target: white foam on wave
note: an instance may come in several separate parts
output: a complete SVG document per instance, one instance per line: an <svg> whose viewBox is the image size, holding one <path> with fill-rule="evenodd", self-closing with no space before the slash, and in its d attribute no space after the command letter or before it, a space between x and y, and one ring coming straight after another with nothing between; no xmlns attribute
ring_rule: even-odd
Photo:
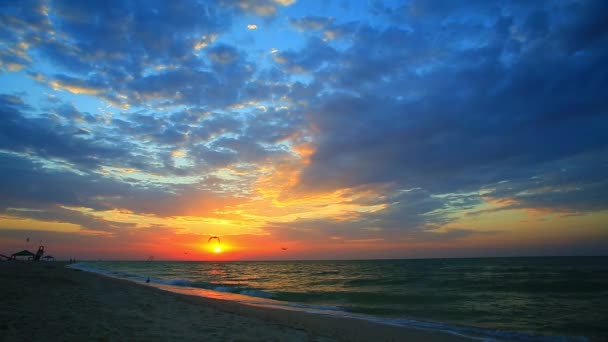
<svg viewBox="0 0 608 342"><path fill-rule="evenodd" d="M263 298L274 298L275 296L274 294L262 291L256 290L243 290L238 292L240 293L240 294L248 296Z"/></svg>
<svg viewBox="0 0 608 342"><path fill-rule="evenodd" d="M486 329L470 327L448 325L442 323L399 318L384 318L361 315L363 319L385 324L397 326L418 328L428 330L440 331L477 340L490 342L493 341L506 341L535 342L587 342L590 340L585 337L574 336L552 336L534 335L525 333L508 331ZM350 316L354 318L358 317Z"/></svg>
<svg viewBox="0 0 608 342"><path fill-rule="evenodd" d="M136 274L132 274L124 272L116 271L112 271L104 269L93 267L85 263L79 262L81 263L71 264L66 266L66 267L87 272L94 273L102 275L113 278L123 279L132 281L140 283L140 282L144 282L147 278L143 276Z"/></svg>
<svg viewBox="0 0 608 342"><path fill-rule="evenodd" d="M100 274L110 276L114 273L113 272L107 270L95 268L83 263L77 263L73 264L70 264L65 267L70 268L88 272Z"/></svg>
<svg viewBox="0 0 608 342"><path fill-rule="evenodd" d="M178 278L176 279L167 280L159 279L154 279L155 281L153 282L163 283L168 285L183 286L189 286L193 284L189 281L185 279L182 279Z"/></svg>
<svg viewBox="0 0 608 342"><path fill-rule="evenodd" d="M150 278L123 272L115 272L92 267L84 263L77 263L66 266L75 269L95 273L114 278L124 279L138 283L156 287L166 291L208 298L231 301L246 305L304 312L311 314L325 315L365 320L388 325L427 330L438 331L479 341L490 342L507 340L525 342L589 342L588 338L582 337L533 335L524 333L447 325L442 323L400 318L388 318L348 312L345 308L339 306L306 304L274 300L272 293L256 290L245 290L227 286L215 286L211 289L191 286L195 283L180 278L167 280L156 278Z"/></svg>

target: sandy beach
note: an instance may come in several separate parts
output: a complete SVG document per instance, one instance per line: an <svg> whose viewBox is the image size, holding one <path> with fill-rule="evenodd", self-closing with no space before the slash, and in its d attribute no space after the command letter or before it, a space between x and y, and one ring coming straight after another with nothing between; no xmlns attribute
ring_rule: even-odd
<svg viewBox="0 0 608 342"><path fill-rule="evenodd" d="M28 340L67 341L91 340L96 341L323 341L464 341L469 340L460 337L439 332L402 328L353 319L339 318L249 306L227 301L177 294L130 282L67 268L64 262L0 262L0 304L0 335L3 341L24 341Z"/></svg>

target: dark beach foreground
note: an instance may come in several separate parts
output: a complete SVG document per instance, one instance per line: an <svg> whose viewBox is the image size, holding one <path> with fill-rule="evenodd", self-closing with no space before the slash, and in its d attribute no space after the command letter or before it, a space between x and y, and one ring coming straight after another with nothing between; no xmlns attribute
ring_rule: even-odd
<svg viewBox="0 0 608 342"><path fill-rule="evenodd" d="M352 319L332 317L243 305L233 302L172 293L122 280L66 268L63 262L0 262L0 335L3 341L47 340L54 341L92 340L97 341L115 340L212 341L455 341L465 341L469 339L440 332L399 327Z"/></svg>

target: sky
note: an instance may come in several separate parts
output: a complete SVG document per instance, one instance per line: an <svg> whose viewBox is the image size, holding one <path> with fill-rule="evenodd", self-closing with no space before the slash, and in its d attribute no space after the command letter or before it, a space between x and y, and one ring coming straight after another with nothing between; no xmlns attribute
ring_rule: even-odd
<svg viewBox="0 0 608 342"><path fill-rule="evenodd" d="M602 0L514 1L373 1L298 0L112 1L5 0L0 3L0 255L28 248L34 251L41 242L55 258L101 259L234 260L473 257L608 254L608 2Z"/></svg>

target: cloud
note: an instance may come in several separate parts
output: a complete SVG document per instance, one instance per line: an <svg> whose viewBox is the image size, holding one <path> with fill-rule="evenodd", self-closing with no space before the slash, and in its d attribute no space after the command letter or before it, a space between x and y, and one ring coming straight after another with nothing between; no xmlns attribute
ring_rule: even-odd
<svg viewBox="0 0 608 342"><path fill-rule="evenodd" d="M66 90L73 94L77 94L96 95L101 93L104 89L97 88L87 85L70 84L63 81L54 80L49 82L52 88L56 90ZM84 82L77 82L82 84Z"/></svg>
<svg viewBox="0 0 608 342"><path fill-rule="evenodd" d="M212 62L222 64L232 64L239 59L238 53L236 49L230 46L226 45L217 45L208 51L208 55Z"/></svg>
<svg viewBox="0 0 608 342"><path fill-rule="evenodd" d="M333 66L336 61L338 54L334 48L326 44L318 38L310 38L305 48L306 52L304 53L293 51L288 51L274 54L274 61L288 72L293 73L313 72L314 71L321 67L328 67Z"/></svg>
<svg viewBox="0 0 608 342"><path fill-rule="evenodd" d="M193 137L199 141L208 141L215 137L225 134L235 133L236 134L240 133L243 129L244 123L231 115L214 115L201 121L199 126L192 132Z"/></svg>
<svg viewBox="0 0 608 342"><path fill-rule="evenodd" d="M107 197L112 197L130 191L130 186L101 179L94 175L84 175L62 170L54 170L46 167L42 164L14 154L1 153L0 157L3 161L0 178L4 190L0 199L0 207L6 210L11 207L24 208L34 208L61 205L73 207L84 206L97 209L106 209L109 207L101 200L95 200Z"/></svg>
<svg viewBox="0 0 608 342"><path fill-rule="evenodd" d="M195 43L194 48L196 50L200 50L212 44L217 38L217 34L212 34L210 35L204 35Z"/></svg>
<svg viewBox="0 0 608 342"><path fill-rule="evenodd" d="M56 75L54 80L49 83L56 89L64 89L76 94L83 94L96 95L116 106L127 108L131 106L141 106L155 104L160 108L184 105L212 108L223 108L238 100L239 89L244 86L254 73L255 69L238 50L231 46L223 44L217 44L204 50L211 63L211 69L197 68L196 63L192 66L182 65L178 68L156 68L151 72L135 76L118 71L114 74L103 73L95 74L90 74L83 78L77 79L62 74ZM113 87L106 86L113 83Z"/></svg>
<svg viewBox="0 0 608 342"><path fill-rule="evenodd" d="M321 30L325 28L333 23L335 19L334 18L326 17L307 16L300 18L289 18L289 22L292 26L298 30L302 31L315 30Z"/></svg>
<svg viewBox="0 0 608 342"><path fill-rule="evenodd" d="M75 94L97 95L120 107L126 107L125 98L141 105L141 98L131 92L130 86L138 88L139 83L149 81L149 71L160 65L176 64L201 69L204 64L194 53L213 43L219 34L227 30L230 24L229 9L219 6L211 6L194 1L166 4L158 3L151 7L148 3L112 1L102 6L93 3L66 4L58 1L45 5L42 1L38 6L46 6L45 10L26 14L29 3L13 3L5 13L5 20L8 24L2 29L9 42L17 47L22 46L21 52L33 51L62 69L52 77L39 72L40 76L48 79L53 88L66 90ZM0 58L6 68L17 63L14 53ZM175 94L156 93L168 97L164 100L172 101ZM21 65L30 65L32 61L21 58ZM117 84L125 85L127 89L114 89ZM118 95L127 96L121 99ZM54 19L49 20L48 14Z"/></svg>
<svg viewBox="0 0 608 342"><path fill-rule="evenodd" d="M202 4L195 1L176 4L161 4L125 3L117 1L101 6L91 3L73 4L69 6L61 2L28 4L14 3L4 12L7 25L2 30L12 48L3 51L10 54L0 58L4 67L13 69L17 62L23 67L33 67L31 59L15 59L18 54L27 57L30 51L48 60L55 66L56 72L51 75L38 69L35 73L38 80L47 80L52 88L76 94L94 95L119 108L126 109L156 101L157 106L202 105L201 98L218 99L217 103L205 102L206 106L223 107L234 100L239 88L245 85L255 70L255 65L246 61L247 56L228 45L215 43L218 36L230 29L231 19L242 8L256 11L264 9L273 13L277 7L290 5L271 1L246 2L231 4L216 3ZM161 88L159 83L167 83L171 89ZM39 8L31 13L26 8ZM221 92L222 87L234 92ZM208 63L214 64L210 71Z"/></svg>
<svg viewBox="0 0 608 342"><path fill-rule="evenodd" d="M412 30L391 26L383 29L360 25L351 47L333 52L330 59L317 56L320 49L307 48L282 54L282 65L302 65L301 69L311 70L315 82L323 83L323 91L317 92L309 108L311 121L317 129L317 147L302 175L300 187L304 189L320 188L326 190L370 184L396 184L403 188L420 187L434 194L473 191L504 180L524 183L537 172L551 174L551 168L582 154L593 156L582 159L582 168L593 168L592 159L601 156L608 143L602 132L608 124L604 115L608 104L599 94L608 84L593 75L608 73L600 61L606 50L603 44L589 45L583 55L571 55L565 45L561 50L554 50L574 27L557 25L544 30L540 20L536 25L536 38L521 42L515 33L519 25L528 25L539 16L538 10L524 15L529 8L519 8L521 18L501 18L469 38L475 17L468 17L468 22L441 20L422 23ZM440 25L451 25L448 35L451 43L443 44L445 37ZM327 60L331 61L330 67L314 68ZM602 197L592 196L597 201L603 202ZM587 183L581 176L576 182ZM295 63L295 59L312 62ZM575 83L583 88L573 90Z"/></svg>
<svg viewBox="0 0 608 342"><path fill-rule="evenodd" d="M112 234L122 230L135 228L136 223L128 223L111 221L83 213L79 211L69 209L59 206L51 206L49 207L39 207L34 209L10 208L4 210L3 214L7 215L13 218L25 218L43 221L44 222L52 222L71 223L80 226L83 231L94 232L100 232Z"/></svg>
<svg viewBox="0 0 608 342"><path fill-rule="evenodd" d="M96 141L82 138L74 134L81 131L77 124L56 122L47 116L28 116L25 111L27 108L19 105L20 100L13 96L5 96L0 103L0 113L5 118L0 124L0 145L6 150L22 153L28 153L43 158L59 158L73 164L75 168L94 169L103 162L110 163L123 164L118 160L128 160L130 155L128 151L130 145L126 144L121 146L113 145L111 139ZM67 108L69 115L79 115L79 113L74 113L71 108ZM94 120L89 115L88 120Z"/></svg>
<svg viewBox="0 0 608 342"><path fill-rule="evenodd" d="M192 215L210 215L216 210L239 203L244 199L220 193L214 188L206 190L203 185L174 186L170 188L147 184L140 182L134 185L96 173L82 174L64 170L45 167L42 163L32 161L25 157L12 154L0 153L0 159L3 163L0 169L0 184L4 190L0 196L0 210L7 215L78 224L87 229L100 230L132 226L131 224L113 223L69 208L88 208L98 211L125 209L136 214L146 214L162 217ZM13 208L21 208L17 212Z"/></svg>
<svg viewBox="0 0 608 342"><path fill-rule="evenodd" d="M608 164L605 158L598 157L595 153L589 153L543 165L543 169L537 169L534 177L502 182L488 186L487 191L483 197L489 201L500 201L506 204L493 210L526 209L534 209L579 214L600 211L608 209L608 196L605 195L608 183L603 175L607 172Z"/></svg>
<svg viewBox="0 0 608 342"><path fill-rule="evenodd" d="M262 228L279 241L294 242L303 245L310 244L322 246L327 245L344 247L344 244L359 243L386 248L388 244L401 244L434 243L442 243L451 242L475 236L485 236L495 234L498 232L488 232L471 229L456 228L445 231L419 230L386 231L361 227L357 222L343 221L336 221L329 219L321 220L298 220L288 223L270 223Z"/></svg>
<svg viewBox="0 0 608 342"><path fill-rule="evenodd" d="M205 177L197 173L203 163L211 173L218 167L225 167L236 161L256 162L270 156L273 152L253 141L245 143L244 138L218 140L213 143L219 151L208 150L207 154L199 154L194 146L202 141L229 132L238 132L242 123L227 116L213 117L205 122L204 131L197 124L203 116L192 111L184 111L158 117L133 114L127 121L115 119L107 121L63 103L51 108L52 114L40 116L18 96L4 94L0 99L0 112L5 119L0 126L0 140L2 165L0 169L3 191L0 201L0 207L36 208L83 207L101 210L124 208L134 212L163 216L183 215L196 212L202 215L215 208L235 202L233 197L222 194L229 181L222 184L196 185ZM183 146L189 158L196 158L191 165L176 167L172 153L178 146ZM180 186L161 179L155 184L154 179L162 175L198 177L187 181L187 186ZM147 142L148 147L155 146L159 150L149 154L139 142ZM107 169L130 170L137 171L124 174L108 173ZM209 153L215 153L215 159L226 159L226 163L210 162ZM21 211L22 215L34 215L35 211ZM189 143L191 132L195 138Z"/></svg>
<svg viewBox="0 0 608 342"><path fill-rule="evenodd" d="M278 6L289 6L296 2L294 0L239 0L229 4L236 5L237 8L245 12L255 14L260 16L269 17L273 17L277 14L278 10Z"/></svg>
<svg viewBox="0 0 608 342"><path fill-rule="evenodd" d="M289 6L295 3L297 1L295 0L275 0L273 1L284 6Z"/></svg>

